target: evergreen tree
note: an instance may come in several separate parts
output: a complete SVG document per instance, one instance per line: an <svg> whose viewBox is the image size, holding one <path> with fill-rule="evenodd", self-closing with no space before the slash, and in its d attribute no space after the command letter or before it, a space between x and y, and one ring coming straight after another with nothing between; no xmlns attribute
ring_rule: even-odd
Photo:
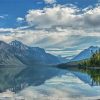
<svg viewBox="0 0 100 100"><path fill-rule="evenodd" d="M87 60L81 62L80 64L81 66L90 67L100 67L100 49L94 53L91 51L93 53L91 58Z"/></svg>

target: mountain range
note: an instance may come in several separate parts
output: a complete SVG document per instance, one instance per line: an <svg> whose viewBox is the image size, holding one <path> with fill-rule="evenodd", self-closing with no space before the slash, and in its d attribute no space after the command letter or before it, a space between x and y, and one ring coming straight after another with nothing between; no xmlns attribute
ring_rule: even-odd
<svg viewBox="0 0 100 100"><path fill-rule="evenodd" d="M0 41L0 65L26 65L41 64L56 64L60 63L60 62L59 58L51 54L45 52L45 50L41 48L37 47L31 47L26 45L19 41L16 40L9 43L9 44L2 41Z"/></svg>
<svg viewBox="0 0 100 100"><path fill-rule="evenodd" d="M94 46L90 46L89 48L85 49L72 59L71 61L78 61L88 59L92 56L95 52L100 50L100 47Z"/></svg>
<svg viewBox="0 0 100 100"><path fill-rule="evenodd" d="M35 47L31 47L26 45L19 41L16 40L9 43L5 43L7 42L0 41L0 65L26 65L41 64L59 64L65 62L65 59L62 58L58 56L58 57L48 53L47 54L43 48ZM89 48L85 49L72 59L68 62L77 61L88 59L92 56L92 54L99 50L100 50L100 48L96 46L90 46Z"/></svg>
<svg viewBox="0 0 100 100"><path fill-rule="evenodd" d="M90 59L95 52L100 51L100 47L94 46L90 46L89 48L85 49L82 51L77 55L70 60L68 62L57 65L57 67L63 69L67 69L65 68L72 70L74 69L75 71L78 67L80 62L86 60ZM75 70L75 68L76 68L76 69Z"/></svg>

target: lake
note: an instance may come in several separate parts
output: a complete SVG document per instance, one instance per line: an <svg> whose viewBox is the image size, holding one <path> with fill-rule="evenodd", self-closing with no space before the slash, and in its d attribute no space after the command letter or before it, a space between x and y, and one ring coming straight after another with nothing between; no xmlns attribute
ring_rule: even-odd
<svg viewBox="0 0 100 100"><path fill-rule="evenodd" d="M100 70L79 70L75 71L71 70L67 70L56 68L53 66L51 67L49 66L35 65L27 68L19 67L4 67L0 68L0 100L81 100L96 100L100 99Z"/></svg>

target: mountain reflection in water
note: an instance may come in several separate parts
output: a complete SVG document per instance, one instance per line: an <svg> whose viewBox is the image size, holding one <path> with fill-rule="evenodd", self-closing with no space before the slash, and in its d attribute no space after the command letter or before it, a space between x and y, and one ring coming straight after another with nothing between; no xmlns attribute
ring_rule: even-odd
<svg viewBox="0 0 100 100"><path fill-rule="evenodd" d="M32 86L38 86L42 84L44 84L44 82L48 80L53 78L53 77L61 75L66 73L66 71L71 72L72 73L76 75L76 77L77 77L84 82L85 82L92 86L96 85L100 85L100 70L89 70L91 69L85 70L80 70L76 72L77 71L71 71L65 70L65 71L61 71L61 69L56 68L52 66L52 67L49 66L35 65L34 66L25 68L21 67L1 67L0 70L0 92L2 92L8 89L14 92L17 92L27 87Z"/></svg>
<svg viewBox="0 0 100 100"><path fill-rule="evenodd" d="M33 85L35 86L43 84L47 79L49 79L54 76L58 74L56 73L60 73L58 72L60 71L55 68L50 67L46 66L41 66L39 65L37 66L38 65L30 67L25 68L21 67L1 67L0 70L0 92L2 92L6 90L7 89L8 89L12 91L17 92L22 89L28 86Z"/></svg>

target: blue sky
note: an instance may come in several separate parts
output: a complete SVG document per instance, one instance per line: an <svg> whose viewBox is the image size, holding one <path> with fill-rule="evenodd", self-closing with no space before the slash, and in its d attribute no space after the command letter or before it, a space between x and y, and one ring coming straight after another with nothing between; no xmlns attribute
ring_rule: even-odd
<svg viewBox="0 0 100 100"><path fill-rule="evenodd" d="M57 55L73 56L80 52L82 50L92 45L96 46L100 46L100 19L99 21L100 15L100 0L0 0L0 39L7 42L17 39L29 45L34 46L38 46L46 49L47 51Z"/></svg>

